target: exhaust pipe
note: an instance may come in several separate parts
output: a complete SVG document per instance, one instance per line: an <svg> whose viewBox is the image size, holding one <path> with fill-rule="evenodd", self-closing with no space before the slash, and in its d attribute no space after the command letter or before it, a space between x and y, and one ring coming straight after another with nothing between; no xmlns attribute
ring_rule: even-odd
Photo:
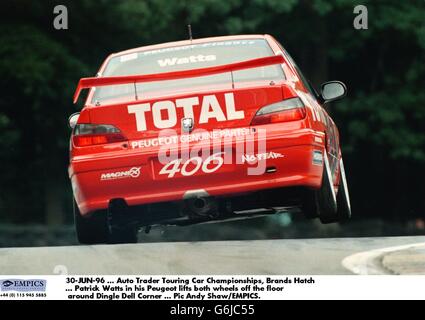
<svg viewBox="0 0 425 320"><path fill-rule="evenodd" d="M215 198L209 197L196 197L198 198L193 198L185 200L186 206L189 210L189 215L194 218L196 217L211 218L217 218L219 215L218 208L218 204Z"/></svg>

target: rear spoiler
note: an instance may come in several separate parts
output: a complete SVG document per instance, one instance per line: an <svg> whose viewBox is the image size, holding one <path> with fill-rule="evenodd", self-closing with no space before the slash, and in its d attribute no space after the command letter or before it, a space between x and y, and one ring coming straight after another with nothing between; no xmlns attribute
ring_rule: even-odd
<svg viewBox="0 0 425 320"><path fill-rule="evenodd" d="M155 74L139 75L104 77L81 78L79 82L73 98L73 102L76 103L82 90L96 87L144 82L148 82L179 79L184 78L197 77L211 75L221 73L266 66L278 64L282 64L284 61L283 55L277 55L268 57L254 59L235 63L211 67L188 70Z"/></svg>

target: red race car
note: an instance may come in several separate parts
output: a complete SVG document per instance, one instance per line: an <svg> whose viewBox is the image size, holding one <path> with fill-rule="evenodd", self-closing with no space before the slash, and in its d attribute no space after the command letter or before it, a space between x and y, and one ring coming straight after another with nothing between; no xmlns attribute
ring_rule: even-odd
<svg viewBox="0 0 425 320"><path fill-rule="evenodd" d="M302 211L308 218L318 218L324 223L338 222L350 218L351 210L337 127L322 105L346 96L346 87L342 82L334 81L323 84L319 95L310 85L290 56L274 38L268 35L245 35L190 40L143 47L110 55L102 65L96 77L80 79L74 98L75 103L82 89L90 89L83 109L69 118L72 129L69 172L75 201L74 208L76 229L79 241L86 244L136 242L138 229L155 225L181 225L280 212L289 209Z"/></svg>

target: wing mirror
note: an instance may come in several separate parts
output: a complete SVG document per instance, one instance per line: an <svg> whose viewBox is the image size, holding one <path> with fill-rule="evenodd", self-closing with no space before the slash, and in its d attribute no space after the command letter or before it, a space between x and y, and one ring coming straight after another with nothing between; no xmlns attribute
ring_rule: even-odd
<svg viewBox="0 0 425 320"><path fill-rule="evenodd" d="M321 90L321 95L323 102L323 103L327 103L341 99L346 96L347 92L347 88L345 84L339 81L331 81L323 84L322 83Z"/></svg>
<svg viewBox="0 0 425 320"><path fill-rule="evenodd" d="M69 116L68 120L68 124L71 129L74 129L75 125L76 126L80 113L81 112L76 112L78 113L73 113L73 114Z"/></svg>

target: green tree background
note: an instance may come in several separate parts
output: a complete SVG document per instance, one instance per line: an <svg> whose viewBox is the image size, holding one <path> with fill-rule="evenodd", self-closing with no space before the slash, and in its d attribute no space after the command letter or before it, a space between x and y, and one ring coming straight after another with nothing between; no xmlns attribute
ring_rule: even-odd
<svg viewBox="0 0 425 320"><path fill-rule="evenodd" d="M53 1L6 0L1 3L0 41L0 221L16 223L38 223L58 224L71 221L71 189L67 178L68 138L67 117L77 109L71 103L72 95L79 78L94 75L104 58L110 53L139 46L188 38L186 24L191 23L195 37L251 33L268 33L276 37L288 50L316 87L326 80L343 80L349 87L349 97L329 108L340 129L355 218L377 217L396 219L425 216L425 1L373 0L202 0L194 1L140 0L106 1L72 0ZM53 25L53 9L58 3L68 7L69 30L54 30ZM369 30L357 30L353 29L354 7L360 4L366 5L369 13Z"/></svg>

